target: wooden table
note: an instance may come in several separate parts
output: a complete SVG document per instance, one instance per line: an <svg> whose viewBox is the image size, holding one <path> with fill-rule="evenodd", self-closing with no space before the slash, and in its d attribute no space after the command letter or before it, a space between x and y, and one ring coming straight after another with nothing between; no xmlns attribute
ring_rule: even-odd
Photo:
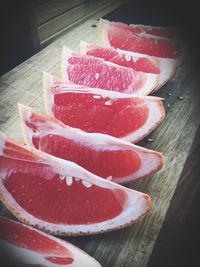
<svg viewBox="0 0 200 267"><path fill-rule="evenodd" d="M78 246L97 259L105 267L159 266L175 266L179 258L174 259L180 252L184 254L183 246L191 236L190 226L196 227L198 222L194 212L199 210L195 201L199 200L200 188L200 180L198 176L200 172L199 162L200 134L199 126L200 102L198 95L200 80L197 75L195 66L188 59L177 71L175 75L156 95L165 98L164 104L166 111L166 116L164 122L150 135L154 142L142 141L140 145L162 152L165 158L165 163L162 171L144 180L130 185L129 187L149 194L153 202L153 209L151 214L138 223L127 228L109 233L91 236L71 238L65 239ZM75 27L50 45L0 78L0 95L1 99L0 110L0 127L1 131L23 143L19 117L17 110L17 102L28 105L39 111L44 112L42 84L42 72L46 71L59 77L61 72L61 53L63 44L78 51L80 39L93 43L97 43L97 28L91 26L97 23L97 19L91 19ZM1 215L10 216L9 212L1 205Z"/></svg>

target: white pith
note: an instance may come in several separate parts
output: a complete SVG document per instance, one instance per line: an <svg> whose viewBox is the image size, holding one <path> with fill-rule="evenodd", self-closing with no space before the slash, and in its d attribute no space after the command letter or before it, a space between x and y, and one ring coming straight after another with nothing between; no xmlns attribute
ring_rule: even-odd
<svg viewBox="0 0 200 267"><path fill-rule="evenodd" d="M127 200L124 207L122 212L117 216L111 219L102 222L89 224L70 225L66 224L51 223L37 218L32 215L22 208L15 200L5 187L3 182L5 177L0 176L0 196L2 201L12 213L16 216L21 220L26 222L31 225L41 229L60 235L79 235L97 233L113 230L117 228L121 228L137 220L147 212L151 207L151 203L148 195L146 195L140 192L129 189L107 180L101 178L87 171L76 164L75 163L57 158L50 155L29 147L27 150L32 152L38 156L37 162L41 162L51 166L55 173L61 176L72 176L91 183L103 188L107 188L115 193L117 189L123 190L126 194ZM5 140L5 136L1 134L1 138ZM2 152L5 147L1 147ZM9 142L13 142L7 138Z"/></svg>
<svg viewBox="0 0 200 267"><path fill-rule="evenodd" d="M132 93L143 95L147 95L152 91L158 86L159 76L159 74L151 74L138 71L122 66L120 66L116 64L109 61L104 61L103 59L99 58L98 58L102 63L108 66L113 66L119 68L123 70L123 69L129 72L129 75L133 76L132 83L125 89L124 93L134 94ZM68 62L71 56L79 57L94 58L96 57L86 55L82 55L74 52L68 48L64 46L62 56L63 56L62 61L62 80L67 82L71 82L68 76L67 69L69 64ZM144 82L143 86L139 88L140 89L135 88L135 80L138 80L136 79L141 80L140 79L144 80ZM121 88L117 88L115 89L119 89Z"/></svg>
<svg viewBox="0 0 200 267"><path fill-rule="evenodd" d="M143 126L136 131L131 134L121 138L122 139L126 141L132 142L132 140L139 141L141 138L141 136L144 136L146 132L147 133L150 133L154 127L155 127L164 119L165 115L165 113L163 105L161 103L154 101L149 101L148 106L149 110L149 114L146 122Z"/></svg>
<svg viewBox="0 0 200 267"><path fill-rule="evenodd" d="M160 66L161 74L160 72L159 86L155 89L158 90L160 88L168 81L172 78L176 71L176 60L172 59L169 59L165 58L167 59L162 58L164 59L159 59L160 61Z"/></svg>
<svg viewBox="0 0 200 267"><path fill-rule="evenodd" d="M53 116L53 113L52 108L54 100L54 96L51 92L51 88L52 84L56 81L56 78L51 75L50 76L47 72L43 72L43 88L44 100L44 104L47 115L48 113L51 116Z"/></svg>
<svg viewBox="0 0 200 267"><path fill-rule="evenodd" d="M96 260L86 253L77 247L66 241L57 238L47 234L39 230L33 228L24 224L12 221L12 222L16 224L20 224L22 228L27 228L38 233L39 234L46 237L50 240L54 241L65 248L71 253L71 257L73 258L73 262L70 264L65 264L61 266L65 267L63 266L76 267L80 266L87 267L89 266L94 267L100 267L101 265ZM59 267L62 265L53 263L45 259L45 257L52 256L56 256L55 252L51 253L51 251L45 253L41 253L33 251L32 250L27 248L23 248L13 244L12 243L1 239L0 242L5 250L5 248L6 248L13 253L14 253L13 258L15 254L16 255L18 260L27 264L38 264L50 267ZM64 255L63 255L64 258L66 256ZM60 257L62 258L62 256L59 256ZM12 220L7 220L10 221Z"/></svg>
<svg viewBox="0 0 200 267"><path fill-rule="evenodd" d="M64 177L66 178L66 184L70 186L71 184L72 186L73 181L73 177L69 176Z"/></svg>
<svg viewBox="0 0 200 267"><path fill-rule="evenodd" d="M167 40L169 42L174 42L174 40L170 38L162 36L151 34L152 33L140 32L142 33L137 33L135 34L142 37L149 38L159 40L159 39L163 40Z"/></svg>
<svg viewBox="0 0 200 267"><path fill-rule="evenodd" d="M129 24L129 26L138 27L142 27L142 28L150 30L155 29L167 29L172 28L174 27L166 26L160 26L150 25L136 24Z"/></svg>
<svg viewBox="0 0 200 267"><path fill-rule="evenodd" d="M159 74L152 74L148 73L140 72L141 74L145 74L146 80L142 88L139 89L139 90L135 92L135 94L142 95L147 95L151 93L156 87L157 89L159 78Z"/></svg>
<svg viewBox="0 0 200 267"><path fill-rule="evenodd" d="M100 19L98 23L98 35L100 40L103 45L103 46L107 47L111 47L110 44L109 40L108 39L108 33L109 21L101 19Z"/></svg>

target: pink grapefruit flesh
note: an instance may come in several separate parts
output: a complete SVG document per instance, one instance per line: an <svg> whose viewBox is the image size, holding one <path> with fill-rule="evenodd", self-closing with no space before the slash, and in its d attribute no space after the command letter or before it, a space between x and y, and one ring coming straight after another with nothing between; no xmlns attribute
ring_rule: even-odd
<svg viewBox="0 0 200 267"><path fill-rule="evenodd" d="M176 61L173 59L160 58L143 54L138 53L130 52L123 50L116 49L112 47L102 47L98 45L92 44L88 44L85 42L81 41L80 45L80 49L81 53L103 59L125 67L131 68L137 71L141 71L146 73L150 73L159 74L159 85L155 88L156 90L163 86L166 82L172 78L175 73L176 69Z"/></svg>
<svg viewBox="0 0 200 267"><path fill-rule="evenodd" d="M158 81L159 75L156 74L140 72L132 69L123 67L113 63L106 61L102 59L91 56L83 55L73 52L64 46L63 50L62 69L62 77L64 81L85 86L102 89L121 92L131 94L148 95L152 91L158 86Z"/></svg>
<svg viewBox="0 0 200 267"><path fill-rule="evenodd" d="M127 30L128 30L135 34L144 33L158 36L162 37L171 38L175 38L175 40L178 36L177 30L173 27L163 26L142 25L142 24L128 24L120 22L110 22L109 21L110 25ZM100 23L107 22L109 22L100 18Z"/></svg>
<svg viewBox="0 0 200 267"><path fill-rule="evenodd" d="M46 108L48 115L53 116L65 124L75 128L79 128L87 132L93 133L92 132L108 134L112 136L126 140L126 141L137 142L149 134L164 118L165 114L163 105L160 98L145 96L136 96L110 91L69 84L58 81L56 78L46 73L45 72L43 77Z"/></svg>
<svg viewBox="0 0 200 267"><path fill-rule="evenodd" d="M114 22L110 22L106 20L100 20L98 24L99 35L100 39L104 46L109 46L120 49L149 55L164 58L171 58L176 59L174 58L180 57L181 50L179 42L171 39L162 37L144 32L134 32L128 27L120 27L119 24L115 24Z"/></svg>
<svg viewBox="0 0 200 267"><path fill-rule="evenodd" d="M11 259L17 263L24 263L29 264L26 266L39 266L48 267L69 266L73 267L82 266L86 267L91 266L96 267L100 267L101 265L91 257L78 248L71 244L54 237L53 237L33 228L12 220L10 220L4 217L0 216L0 245L3 249L7 249L7 250L10 255Z"/></svg>
<svg viewBox="0 0 200 267"><path fill-rule="evenodd" d="M151 201L148 195L121 186L117 184L101 178L89 172L73 162L61 159L32 148L30 149L23 147L16 142L7 138L1 133L0 144L0 199L11 212L21 221L53 234L60 235L82 235L99 233L121 228L139 220L142 217L151 209Z"/></svg>
<svg viewBox="0 0 200 267"><path fill-rule="evenodd" d="M32 109L23 105L19 105L20 114L25 141L27 144L52 155L60 158L72 161L83 167L93 173L104 178L111 177L113 182L126 183L152 174L162 168L163 162L162 154L146 149L142 148L104 134L97 134L87 133L77 129L66 126L59 121L47 117L41 114L37 113Z"/></svg>
<svg viewBox="0 0 200 267"><path fill-rule="evenodd" d="M84 54L104 59L105 61L109 61L116 64L126 67L131 68L137 71L141 71L147 73L149 73L160 74L160 70L159 61L155 58L153 57L149 58L142 56L136 58L129 56L124 50L124 53L120 53L117 49L110 47L102 47L98 45L90 44L84 43L86 42L81 42L80 46L81 44L80 50L82 54Z"/></svg>

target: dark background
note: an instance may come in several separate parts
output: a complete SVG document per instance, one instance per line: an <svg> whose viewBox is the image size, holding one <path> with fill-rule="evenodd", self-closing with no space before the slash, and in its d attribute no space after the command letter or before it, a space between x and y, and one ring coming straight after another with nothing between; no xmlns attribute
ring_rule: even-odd
<svg viewBox="0 0 200 267"><path fill-rule="evenodd" d="M129 0L126 4L110 14L106 17L112 20L117 20L129 23L137 23L153 25L163 25L176 26L183 33L184 39L188 42L194 60L199 57L199 39L200 35L199 24L199 14L198 1L190 1L152 0L147 1L141 0L135 0L131 1ZM24 0L14 1L2 0L0 10L0 27L1 31L0 46L0 75L1 75L31 56L40 50L40 46L38 40L38 36L36 28L36 24L33 12L33 6L37 4L37 0Z"/></svg>
<svg viewBox="0 0 200 267"><path fill-rule="evenodd" d="M0 46L0 75L8 71L19 64L23 61L30 57L37 52L39 48L37 44L37 39L36 30L34 26L34 20L32 12L32 1L29 0L25 1L20 0L18 1L2 0L4 1L0 1L1 4L0 9L0 27L1 31Z"/></svg>
<svg viewBox="0 0 200 267"><path fill-rule="evenodd" d="M133 23L137 24L141 24L163 26L173 26L177 28L180 32L183 38L184 42L188 45L190 54L194 61L198 64L198 60L200 55L200 15L198 5L198 1L185 1L159 0L161 1L156 0L144 1L145 0L137 1L138 0L132 1L129 0L128 2L118 9L104 17L114 21L121 21L129 24Z"/></svg>

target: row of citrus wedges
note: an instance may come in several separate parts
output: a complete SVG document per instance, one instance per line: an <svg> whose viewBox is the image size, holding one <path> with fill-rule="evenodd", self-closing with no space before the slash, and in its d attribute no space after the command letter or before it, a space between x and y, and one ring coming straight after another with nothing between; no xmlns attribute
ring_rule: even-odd
<svg viewBox="0 0 200 267"><path fill-rule="evenodd" d="M124 187L118 184L125 184L150 175L161 169L163 165L163 157L161 153L146 149L133 144L147 136L164 118L164 110L161 98L149 96L143 96L158 89L172 77L181 58L178 43L174 38L174 29L161 27L153 27L141 25L130 25L100 20L98 26L100 36L104 43L104 47L92 44L81 42L81 53L75 53L64 47L62 70L62 77L64 82L44 72L44 89L46 109L48 116L38 113L29 107L19 104L20 115L25 142L29 146L23 146L1 134L0 143L1 166L0 189L0 197L5 206L21 221L55 235L82 235L106 232L124 227L142 218L152 207L151 199L148 195ZM24 226L1 217L0 222L2 239L12 243L28 255L31 260L37 253L37 261L47 266L69 265L74 266L100 266L93 259L68 243L58 240L30 227ZM21 231L20 243L14 236L16 231ZM33 242L38 242L36 247Z"/></svg>

